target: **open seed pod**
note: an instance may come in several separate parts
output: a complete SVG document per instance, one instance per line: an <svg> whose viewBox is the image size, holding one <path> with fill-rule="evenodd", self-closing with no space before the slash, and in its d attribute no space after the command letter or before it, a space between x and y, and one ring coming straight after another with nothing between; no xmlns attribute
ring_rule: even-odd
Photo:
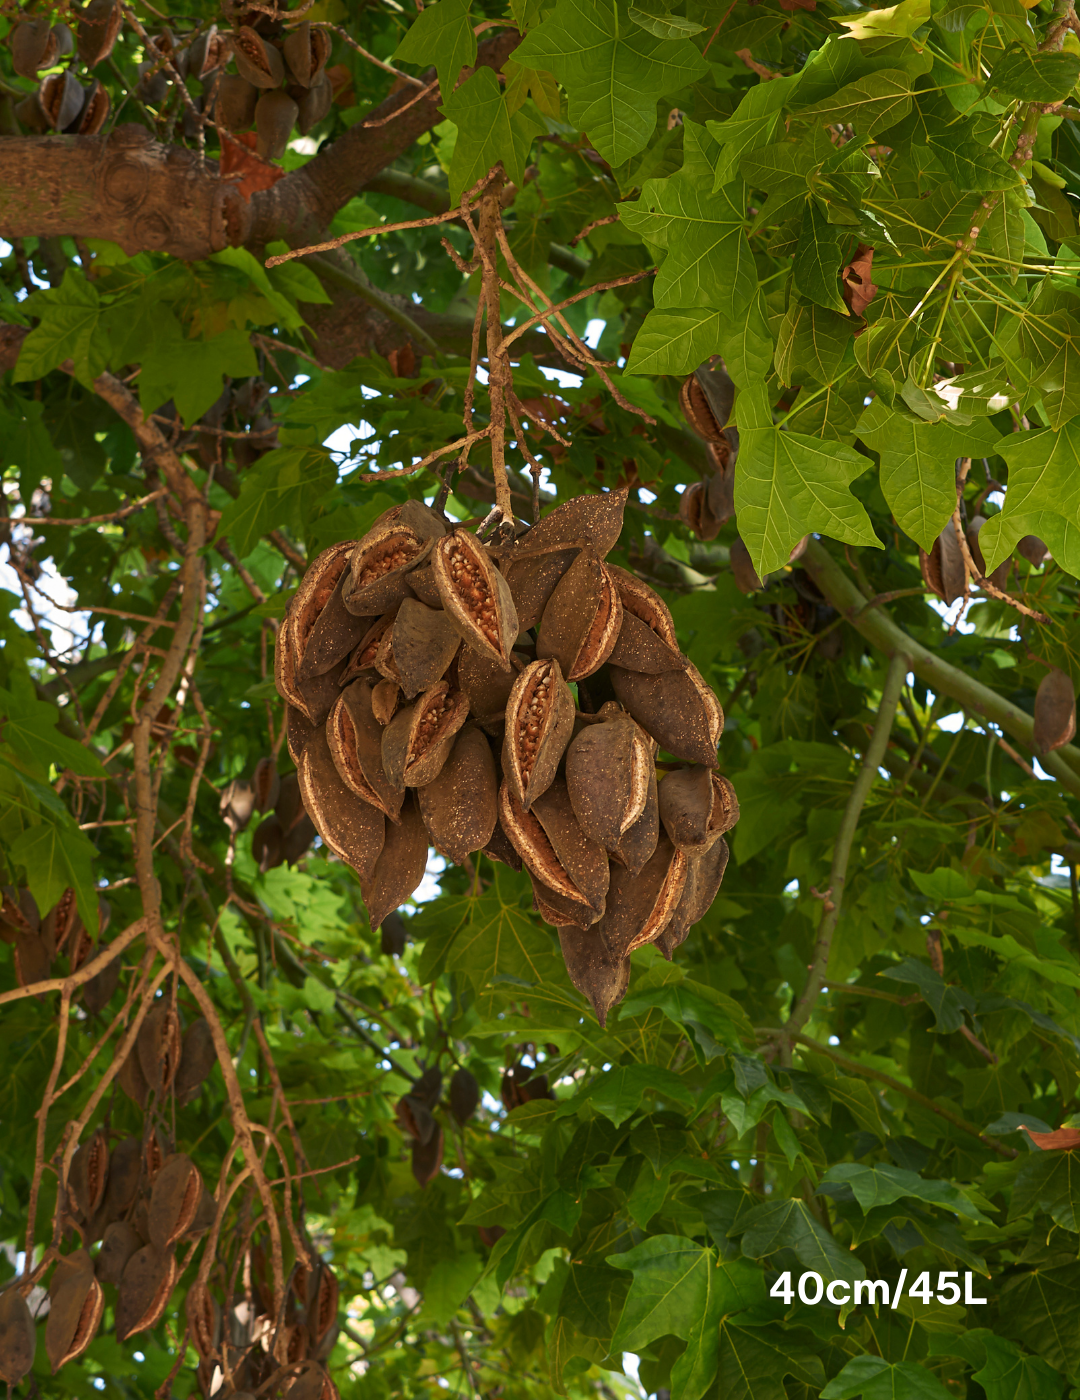
<svg viewBox="0 0 1080 1400"><path fill-rule="evenodd" d="M1076 730L1076 709L1075 692L1071 676L1057 668L1051 668L1043 678L1036 693L1034 709L1034 743L1039 752L1044 755L1072 741Z"/></svg>
<svg viewBox="0 0 1080 1400"><path fill-rule="evenodd" d="M718 356L701 366L684 382L680 395L680 406L689 425L697 434L709 442L720 442L734 403L735 386Z"/></svg>
<svg viewBox="0 0 1080 1400"><path fill-rule="evenodd" d="M138 1033L136 1044L139 1064L147 1084L159 1099L171 1086L179 1065L182 1049L182 1038L179 1017L167 998L156 1002L148 1013Z"/></svg>
<svg viewBox="0 0 1080 1400"><path fill-rule="evenodd" d="M432 843L439 852L456 863L462 864L471 853L483 848L491 838L498 818L498 795L499 783L494 756L484 732L472 725L467 725L457 736L450 754L436 778L418 789L420 809Z"/></svg>
<svg viewBox="0 0 1080 1400"><path fill-rule="evenodd" d="M107 91L96 78L86 95L80 111L75 119L66 130L67 134L94 135L100 131L110 113L110 99Z"/></svg>
<svg viewBox="0 0 1080 1400"><path fill-rule="evenodd" d="M718 529L735 517L734 492L737 447L729 446L733 437L737 444L737 432L733 427L725 430L724 439L720 443L709 444L707 452L715 471L706 484L707 508Z"/></svg>
<svg viewBox="0 0 1080 1400"><path fill-rule="evenodd" d="M686 876L682 895L674 913L655 941L665 958L670 961L673 950L683 942L692 926L704 916L716 898L728 863L729 853L727 844L722 838L710 846L688 856Z"/></svg>
<svg viewBox="0 0 1080 1400"><path fill-rule="evenodd" d="M637 948L657 940L673 917L684 892L689 862L685 854L676 850L663 833L652 856L637 876L617 865L613 865L605 915L596 928L603 935L614 957L625 958Z"/></svg>
<svg viewBox="0 0 1080 1400"><path fill-rule="evenodd" d="M349 663L347 658L336 664L331 670L319 675L296 680L296 687L303 700L306 713L312 722L318 726L324 723L340 692Z"/></svg>
<svg viewBox="0 0 1080 1400"><path fill-rule="evenodd" d="M706 767L696 765L668 773L659 787L659 813L668 837L678 849L689 852L707 849L736 824L739 814L738 800L732 785L725 777Z"/></svg>
<svg viewBox="0 0 1080 1400"><path fill-rule="evenodd" d="M104 1199L109 1169L109 1158L106 1134L100 1128L77 1149L72 1159L67 1186L73 1203L84 1218L89 1219L97 1210Z"/></svg>
<svg viewBox="0 0 1080 1400"><path fill-rule="evenodd" d="M919 554L920 567L926 586L948 606L964 596L966 577L965 563L951 518L937 537L929 554L920 549Z"/></svg>
<svg viewBox="0 0 1080 1400"><path fill-rule="evenodd" d="M609 848L610 856L634 874L638 873L654 853L660 833L658 798L658 785L654 763L650 761L647 776L647 785L644 808L635 822L626 829L616 844Z"/></svg>
<svg viewBox="0 0 1080 1400"><path fill-rule="evenodd" d="M130 1137L121 1140L112 1150L105 1196L105 1205L111 1217L115 1219L126 1213L134 1201L142 1168L141 1155L141 1141L136 1137Z"/></svg>
<svg viewBox="0 0 1080 1400"><path fill-rule="evenodd" d="M54 1374L65 1364L82 1354L93 1340L101 1321L105 1302L103 1290L95 1275L88 1255L81 1249L78 1254L83 1257L83 1265L63 1268L59 1264L50 1286L50 1308L45 1331L46 1351Z"/></svg>
<svg viewBox="0 0 1080 1400"><path fill-rule="evenodd" d="M407 598L402 602L394 619L391 635L393 657L406 698L411 699L443 678L460 645L460 635L444 612L434 609L415 599Z"/></svg>
<svg viewBox="0 0 1080 1400"><path fill-rule="evenodd" d="M327 721L326 736L337 772L351 790L396 823L404 800L404 790L395 788L386 777L382 761L383 730L373 712L373 689L369 682L361 679L354 682L342 692Z"/></svg>
<svg viewBox="0 0 1080 1400"><path fill-rule="evenodd" d="M243 779L233 779L221 792L219 803L219 811L230 832L239 833L246 829L255 808L255 795L250 783Z"/></svg>
<svg viewBox="0 0 1080 1400"><path fill-rule="evenodd" d="M623 621L623 605L616 588L614 576L590 549L583 549L554 589L543 613L537 646L537 657L556 657L567 681L578 681L594 673L607 661L618 639Z"/></svg>
<svg viewBox="0 0 1080 1400"><path fill-rule="evenodd" d="M611 664L629 670L651 674L657 674L686 668L687 660L676 648L672 646L655 630L639 617L628 610L624 610L620 632L610 655Z"/></svg>
<svg viewBox="0 0 1080 1400"><path fill-rule="evenodd" d="M428 835L414 795L407 795L398 824L387 826L385 843L370 877L361 881L361 889L372 929L379 927L384 918L410 898L423 878L427 865Z"/></svg>
<svg viewBox="0 0 1080 1400"><path fill-rule="evenodd" d="M299 114L298 105L283 89L275 88L262 93L257 102L255 112L255 122L257 134L257 153L264 161L278 161L285 152L290 134Z"/></svg>
<svg viewBox="0 0 1080 1400"><path fill-rule="evenodd" d="M677 757L712 767L716 767L716 751L723 729L723 713L718 701L695 667L688 664L685 670L671 671L658 675L645 674L610 666L610 677L616 697L641 727L657 741L660 747Z"/></svg>
<svg viewBox="0 0 1080 1400"><path fill-rule="evenodd" d="M329 35L323 28L314 28L305 20L289 33L283 42L283 55L292 79L304 88L309 88L322 72L329 58L332 46Z"/></svg>
<svg viewBox="0 0 1080 1400"><path fill-rule="evenodd" d="M368 620L357 617L345 609L342 597L342 584L348 572L349 561L355 541L343 541L321 552L309 566L289 605L290 638L294 653L296 675L300 680L323 674L353 651L370 624Z"/></svg>
<svg viewBox="0 0 1080 1400"><path fill-rule="evenodd" d="M167 1249L186 1232L194 1218L202 1193L202 1181L197 1168L186 1154L176 1153L168 1157L154 1181L149 1206L149 1228L150 1242L160 1250Z"/></svg>
<svg viewBox="0 0 1080 1400"><path fill-rule="evenodd" d="M280 87L285 77L284 61L279 50L267 41L250 26L242 25L233 33L233 56L240 75L259 89L269 90Z"/></svg>
<svg viewBox="0 0 1080 1400"><path fill-rule="evenodd" d="M39 94L35 93L14 104L13 111L22 128L34 133L44 133L50 129L50 123L40 104Z"/></svg>
<svg viewBox="0 0 1080 1400"><path fill-rule="evenodd" d="M624 608L624 621L627 614L644 624L666 648L666 654L680 657L676 628L670 610L661 597L650 587L627 571L615 566L608 566ZM677 664L682 664L681 657Z"/></svg>
<svg viewBox="0 0 1080 1400"><path fill-rule="evenodd" d="M679 515L684 524L701 540L708 541L716 538L723 522L714 517L708 498L706 481L698 481L687 487L681 495L679 503Z"/></svg>
<svg viewBox="0 0 1080 1400"><path fill-rule="evenodd" d="M298 103L299 112L297 122L298 131L302 135L306 135L329 114L333 100L333 87L324 70L315 78Z"/></svg>
<svg viewBox="0 0 1080 1400"><path fill-rule="evenodd" d="M528 531L506 563L505 574L517 609L520 629L525 630L537 625L556 585L573 562L577 552L571 545L588 543L598 558L604 559L619 540L628 488L579 497L559 505Z"/></svg>
<svg viewBox="0 0 1080 1400"><path fill-rule="evenodd" d="M399 603L395 603L393 608L380 617L372 621L349 657L339 683L344 687L356 679L376 670L379 656L379 652L387 633L392 629ZM375 684L375 679L369 674L366 678ZM343 588L348 591L349 585L347 581Z"/></svg>
<svg viewBox="0 0 1080 1400"><path fill-rule="evenodd" d="M443 1128L438 1127L435 1134L427 1144L414 1142L412 1148L412 1172L422 1190L435 1179L442 1165L443 1149Z"/></svg>
<svg viewBox="0 0 1080 1400"><path fill-rule="evenodd" d="M115 1313L117 1338L121 1341L156 1324L164 1311L177 1278L177 1266L172 1250L162 1252L151 1244L137 1251L128 1261L121 1279Z"/></svg>
<svg viewBox="0 0 1080 1400"><path fill-rule="evenodd" d="M0 1378L10 1386L17 1386L31 1370L36 1349L36 1331L32 1314L26 1301L16 1286L10 1286L0 1294Z"/></svg>
<svg viewBox="0 0 1080 1400"><path fill-rule="evenodd" d="M605 1027L609 1010L624 997L629 984L631 964L628 957L617 958L612 955L605 939L595 926L585 931L572 925L558 928L561 950L571 981L591 1002L601 1027Z"/></svg>
<svg viewBox="0 0 1080 1400"><path fill-rule="evenodd" d="M623 836L644 813L649 791L649 774L654 771L652 746L638 725L616 705L608 704L601 712L602 720L581 729L566 751L566 786L574 812L585 835L609 851L617 848Z"/></svg>
<svg viewBox="0 0 1080 1400"><path fill-rule="evenodd" d="M101 971L83 985L81 998L84 1008L92 1015L96 1015L108 1005L118 986L121 968L120 958L117 956L104 966Z"/></svg>
<svg viewBox="0 0 1080 1400"><path fill-rule="evenodd" d="M231 46L226 38L219 36L217 26L213 24L196 37L188 47L186 60L187 76L202 81L212 72L221 67L231 53Z"/></svg>
<svg viewBox="0 0 1080 1400"><path fill-rule="evenodd" d="M602 914L608 885L608 860L602 848L585 837L574 815L564 781L559 779L534 801L530 812L523 809L505 779L500 790L500 824L527 868L537 881L576 907L575 913L593 923Z"/></svg>
<svg viewBox="0 0 1080 1400"><path fill-rule="evenodd" d="M102 1283L118 1285L129 1260L145 1243L131 1224L126 1221L115 1221L106 1227L101 1247L94 1261L95 1274Z"/></svg>
<svg viewBox="0 0 1080 1400"><path fill-rule="evenodd" d="M236 132L247 130L254 124L256 107L260 90L244 76L225 74L218 84L215 112L217 120L227 131Z"/></svg>
<svg viewBox="0 0 1080 1400"><path fill-rule="evenodd" d="M351 560L351 578L344 590L344 599L348 610L358 615L372 616L395 608L410 592L406 575L429 558L434 540L444 533L445 526L438 516L421 502L410 500L385 512L355 547Z"/></svg>
<svg viewBox="0 0 1080 1400"><path fill-rule="evenodd" d="M506 581L493 564L484 547L474 535L458 528L438 541L432 555L433 575L447 618L470 647L493 660L505 670L511 670L510 653L519 632L517 613Z"/></svg>
<svg viewBox="0 0 1080 1400"><path fill-rule="evenodd" d="M86 92L71 70L49 75L41 82L38 93L38 100L50 126L57 131L63 131L78 117L86 97Z"/></svg>
<svg viewBox="0 0 1080 1400"><path fill-rule="evenodd" d="M461 691L451 690L447 681L440 681L422 694L412 705L398 712L382 734L382 760L387 779L398 791L403 787L420 787L437 776L450 752L454 737L468 716L468 699Z"/></svg>
<svg viewBox="0 0 1080 1400"><path fill-rule="evenodd" d="M338 774L327 740L325 728L314 733L301 754L297 775L305 808L327 846L358 873L362 882L371 877L384 844L386 829L384 814L350 790Z"/></svg>
<svg viewBox="0 0 1080 1400"><path fill-rule="evenodd" d="M506 708L506 720L502 752L502 772L516 800L527 812L535 799L550 787L573 732L575 708L572 694L563 678L559 662L553 659L534 661L521 672L514 684Z"/></svg>
<svg viewBox="0 0 1080 1400"><path fill-rule="evenodd" d="M297 651L293 638L293 618L287 611L278 629L275 645L275 686L280 696L310 721L307 709L307 703L299 687L296 670L297 660Z"/></svg>
<svg viewBox="0 0 1080 1400"><path fill-rule="evenodd" d="M152 106L159 106L164 100L169 92L170 76L163 68L160 58L151 58L135 66L138 77L135 92L141 101Z"/></svg>
<svg viewBox="0 0 1080 1400"><path fill-rule="evenodd" d="M58 56L58 43L47 16L35 19L26 20L16 25L11 34L10 43L14 70L18 75L33 81L41 69L53 66Z"/></svg>
<svg viewBox="0 0 1080 1400"><path fill-rule="evenodd" d="M276 760L270 754L258 760L253 773L251 785L255 807L261 814L275 807L280 797L281 781L277 768Z"/></svg>
<svg viewBox="0 0 1080 1400"><path fill-rule="evenodd" d="M302 710L291 704L287 704L285 716L286 732L286 740L289 754L294 764L299 765L300 754L316 728Z"/></svg>

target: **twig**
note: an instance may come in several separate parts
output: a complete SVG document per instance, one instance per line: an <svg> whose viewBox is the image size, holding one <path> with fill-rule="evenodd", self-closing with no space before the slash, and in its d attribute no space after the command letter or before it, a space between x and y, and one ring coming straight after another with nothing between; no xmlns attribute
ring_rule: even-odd
<svg viewBox="0 0 1080 1400"><path fill-rule="evenodd" d="M427 97L432 96L439 86L437 78L415 94L409 101L385 116L372 120L366 120L360 125L364 129L378 128L386 125Z"/></svg>
<svg viewBox="0 0 1080 1400"><path fill-rule="evenodd" d="M96 516L73 518L27 516L19 517L0 517L0 525L20 525L33 526L44 525L62 527L114 523L124 519L156 499L166 494L166 488L161 488L156 491L135 501L115 512ZM91 609L95 611L110 611L107 609ZM74 611L79 609L68 609Z"/></svg>
<svg viewBox="0 0 1080 1400"><path fill-rule="evenodd" d="M609 215L592 221L583 228L570 240L569 246L572 248L585 239L591 232L600 227L620 221L620 213L617 211Z"/></svg>
<svg viewBox="0 0 1080 1400"><path fill-rule="evenodd" d="M384 71L412 85L423 88L424 84L422 80L395 68L372 54L359 45L345 29L336 25L331 24L323 26L334 32L363 57L370 62ZM399 112L395 111L395 117Z"/></svg>

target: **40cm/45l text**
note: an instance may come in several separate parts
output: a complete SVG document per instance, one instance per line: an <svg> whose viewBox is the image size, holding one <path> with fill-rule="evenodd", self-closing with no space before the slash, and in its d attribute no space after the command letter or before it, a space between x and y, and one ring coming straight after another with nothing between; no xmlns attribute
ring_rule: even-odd
<svg viewBox="0 0 1080 1400"><path fill-rule="evenodd" d="M903 1296L909 1270L903 1268L895 1284L883 1279L843 1280L833 1280L827 1284L818 1272L810 1271L798 1275L797 1284L793 1285L791 1270L781 1273L770 1289L770 1296L782 1299L786 1306L796 1299L807 1305L883 1304L895 1310ZM918 1275L907 1289L907 1296L929 1304L935 1301L944 1304L986 1305L988 1298L974 1296L972 1272L963 1273L963 1292L958 1281L962 1275L957 1271L942 1271L938 1273L935 1293L931 1272L925 1271Z"/></svg>

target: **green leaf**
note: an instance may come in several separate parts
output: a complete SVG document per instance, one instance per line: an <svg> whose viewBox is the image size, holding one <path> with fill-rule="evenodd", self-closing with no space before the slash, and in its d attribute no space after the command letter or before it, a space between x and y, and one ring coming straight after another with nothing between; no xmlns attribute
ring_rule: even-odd
<svg viewBox="0 0 1080 1400"><path fill-rule="evenodd" d="M987 1217L980 1212L954 1184L940 1180L925 1180L915 1172L887 1164L872 1167L859 1163L843 1162L830 1167L822 1178L822 1184L833 1182L843 1183L850 1187L864 1213L874 1208L908 1197L924 1201L981 1223L990 1223Z"/></svg>
<svg viewBox="0 0 1080 1400"><path fill-rule="evenodd" d="M742 1214L733 1230L742 1234L742 1251L747 1257L757 1259L764 1258L780 1249L791 1248L805 1268L819 1273L826 1282L835 1279L853 1281L867 1277L865 1267L857 1257L841 1247L815 1218L801 1198L766 1202Z"/></svg>
<svg viewBox="0 0 1080 1400"><path fill-rule="evenodd" d="M800 119L815 118L825 125L833 125L838 122L851 123L862 137L866 137L902 121L911 109L911 79L903 69L882 69L847 85L830 97L808 107L800 107L797 114Z"/></svg>
<svg viewBox="0 0 1080 1400"><path fill-rule="evenodd" d="M784 1377L793 1376L816 1393L825 1380L825 1372L817 1356L794 1343L789 1331L778 1327L746 1327L733 1324L726 1319L721 1324L718 1351L718 1394L725 1400L788 1400L789 1393L784 1384Z"/></svg>
<svg viewBox="0 0 1080 1400"><path fill-rule="evenodd" d="M170 399L174 402L183 422L189 424L194 422L221 396L224 376L244 378L258 373L258 363L247 333L238 329L229 329L208 340L174 339L160 334L143 357L141 374L138 381L140 403L145 413L154 412Z"/></svg>
<svg viewBox="0 0 1080 1400"><path fill-rule="evenodd" d="M20 685L13 691L0 688L0 740L8 744L34 770L40 771L40 765L54 764L58 770L70 769L74 773L87 777L104 778L106 773L99 757L92 749L58 731L59 711L56 706L38 699L28 683Z"/></svg>
<svg viewBox="0 0 1080 1400"><path fill-rule="evenodd" d="M847 316L847 309L839 290L839 276L844 263L843 250L851 244L850 230L830 224L814 199L809 199L805 205L793 266L795 284L806 298L843 316Z"/></svg>
<svg viewBox="0 0 1080 1400"><path fill-rule="evenodd" d="M612 1351L638 1350L660 1335L671 1334L686 1339L694 1319L704 1313L709 1295L709 1284L716 1262L712 1251L682 1237L656 1234L631 1250L606 1257L613 1268L633 1270L634 1278L612 1342Z"/></svg>
<svg viewBox="0 0 1080 1400"><path fill-rule="evenodd" d="M658 38L667 39L689 38L705 31L706 26L695 23L679 15L655 15L631 6L627 13L630 20Z"/></svg>
<svg viewBox="0 0 1080 1400"><path fill-rule="evenodd" d="M436 4L426 6L412 24L394 53L395 59L422 67L435 66L444 100L452 94L461 69L474 63L477 52L477 41L470 16L470 0L439 0Z"/></svg>
<svg viewBox="0 0 1080 1400"><path fill-rule="evenodd" d="M1022 184L1022 177L1003 157L973 141L950 142L944 138L931 143L934 154L954 184L961 189L979 193L1002 191Z"/></svg>
<svg viewBox="0 0 1080 1400"><path fill-rule="evenodd" d="M1080 1160L1074 1152L1067 1150L1048 1150L1034 1153L1024 1161L1014 1185L1009 1211L1010 1220L1038 1211L1051 1215L1057 1224L1074 1233L1080 1233Z"/></svg>
<svg viewBox="0 0 1080 1400"><path fill-rule="evenodd" d="M773 427L748 429L740 437L739 471L736 476L735 502L741 534L760 576L784 566L796 544L806 533L819 532L846 543L881 547L864 507L850 491L850 484L868 469L868 460L849 447Z"/></svg>
<svg viewBox="0 0 1080 1400"><path fill-rule="evenodd" d="M450 196L455 201L501 160L510 181L521 185L532 140L544 130L543 124L522 109L511 113L492 68L482 66L459 88L443 101L442 111L459 127L450 170Z"/></svg>
<svg viewBox="0 0 1080 1400"><path fill-rule="evenodd" d="M29 888L41 911L50 911L68 888L74 888L79 912L90 937L96 936L98 925L98 906L92 866L97 853L91 842L71 821L59 822L51 820L25 828L10 844L8 852L12 860L25 867Z"/></svg>
<svg viewBox="0 0 1080 1400"><path fill-rule="evenodd" d="M694 1093L674 1071L654 1065L636 1063L614 1067L594 1077L587 1087L559 1105L560 1117L574 1111L586 1101L598 1112L618 1126L638 1110L646 1093L655 1092L659 1098L690 1106L694 1103Z"/></svg>
<svg viewBox="0 0 1080 1400"><path fill-rule="evenodd" d="M1013 434L1004 438L998 450L1009 465L1009 487L1001 514L992 517L980 532L979 540L989 572L1005 559L1024 535L1037 534L1049 544L1057 562L1075 576L1080 576L1080 481L1075 466L1080 450L1080 418L1064 424L1059 431L1044 429Z"/></svg>
<svg viewBox="0 0 1080 1400"><path fill-rule="evenodd" d="M686 375L708 360L719 348L726 320L714 309L703 307L698 309L650 310L635 338L626 368L629 374L655 374Z"/></svg>
<svg viewBox="0 0 1080 1400"><path fill-rule="evenodd" d="M556 943L548 930L538 926L515 901L509 901L497 883L477 899L462 895L447 902L445 916L456 928L446 962L447 970L461 972L481 988L508 980L528 986L558 980L561 962Z"/></svg>
<svg viewBox="0 0 1080 1400"><path fill-rule="evenodd" d="M429 1321L445 1328L465 1301L481 1273L482 1265L477 1255L471 1251L465 1251L450 1258L439 1260L434 1266L423 1288L423 1303L419 1316L421 1321Z"/></svg>
<svg viewBox="0 0 1080 1400"><path fill-rule="evenodd" d="M1052 1265L1035 1267L1005 1280L998 1298L998 1314L1002 1321L1002 1328L1035 1352L1049 1365L1068 1374L1073 1374L1080 1363L1080 1266L1071 1260L1063 1263L1059 1254Z"/></svg>
<svg viewBox="0 0 1080 1400"><path fill-rule="evenodd" d="M821 1392L821 1400L848 1400L861 1396L865 1400L947 1400L951 1393L932 1375L917 1363L905 1361L892 1364L878 1356L861 1355L852 1358Z"/></svg>
<svg viewBox="0 0 1080 1400"><path fill-rule="evenodd" d="M635 1016L652 1008L660 1009L675 1025L688 1028L699 1060L703 1065L722 1052L719 1047L741 1049L743 1038L752 1041L753 1031L749 1021L736 1002L722 994L712 993L717 1003L695 994L686 984L669 984L631 994L619 1007L619 1018Z"/></svg>
<svg viewBox="0 0 1080 1400"><path fill-rule="evenodd" d="M929 1337L929 1355L934 1356L960 1356L973 1368L973 1378L984 1390L988 1400L1060 1400L1063 1378L1040 1358L1026 1354L1013 1342L996 1335L987 1328L976 1328L959 1335L933 1332Z"/></svg>
<svg viewBox="0 0 1080 1400"><path fill-rule="evenodd" d="M724 121L709 120L706 125L711 135L722 147L715 169L713 188L714 193L737 178L742 158L770 144L781 127L782 109L790 99L799 80L799 74L759 83L743 96L733 114Z"/></svg>
<svg viewBox="0 0 1080 1400"><path fill-rule="evenodd" d="M514 61L524 67L545 69L555 74L568 95L568 117L575 128L588 131L593 146L613 165L620 165L645 147L656 126L656 99L689 85L706 74L706 64L688 38L660 38L630 21L623 4L593 0L558 0L554 10L514 51Z"/></svg>
<svg viewBox="0 0 1080 1400"><path fill-rule="evenodd" d="M67 360L73 360L75 378L87 388L92 390L94 381L104 370L109 358L109 343L101 324L102 308L98 292L81 271L68 267L59 288L35 292L25 303L25 307L41 317L40 324L27 335L22 344L12 378L15 383L40 379Z"/></svg>
<svg viewBox="0 0 1080 1400"><path fill-rule="evenodd" d="M858 39L871 39L889 36L908 37L929 20L931 8L930 0L903 0L889 8L870 10L853 19L843 19L836 17L835 21L843 26L851 37Z"/></svg>
<svg viewBox="0 0 1080 1400"><path fill-rule="evenodd" d="M854 328L849 318L808 302L795 301L790 305L778 331L775 355L776 371L782 383L789 386L801 384L806 376L818 384L828 384L834 379L852 336Z"/></svg>
<svg viewBox="0 0 1080 1400"><path fill-rule="evenodd" d="M896 981L916 985L922 997L935 1013L935 1029L944 1035L955 1031L965 1024L965 1011L973 1013L975 1002L973 996L963 988L948 985L935 969L912 958L904 958L898 964L882 969L881 975Z"/></svg>
<svg viewBox="0 0 1080 1400"><path fill-rule="evenodd" d="M226 507L219 522L218 537L230 539L238 555L243 558L250 554L268 531L285 524L293 525L303 520L309 507L332 485L336 475L333 459L324 447L279 447L264 455L243 477L240 496Z"/></svg>
<svg viewBox="0 0 1080 1400"><path fill-rule="evenodd" d="M988 88L1019 98L1026 102L1049 103L1059 102L1068 97L1080 77L1080 55L1066 52L1031 52L1020 45L1013 43L995 65L987 84Z"/></svg>

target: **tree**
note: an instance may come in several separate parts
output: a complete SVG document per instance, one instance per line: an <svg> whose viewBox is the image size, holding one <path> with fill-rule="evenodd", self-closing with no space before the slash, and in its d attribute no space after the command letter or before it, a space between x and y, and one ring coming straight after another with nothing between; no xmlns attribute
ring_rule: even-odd
<svg viewBox="0 0 1080 1400"><path fill-rule="evenodd" d="M7 7L0 93L0 416L8 590L0 610L0 1000L3 1016L0 1374L25 1394L220 1395L620 1395L663 1390L674 1399L1069 1394L1080 1382L1080 1190L1071 1178L1080 1112L1080 751L1074 745L1078 607L1080 26L1069 0L905 0L888 10L797 0L627 7L622 0L346 5L90 3ZM493 578L553 506L581 497L624 514L609 560L663 597L683 650L727 711L718 759L741 811L722 888L682 942L643 943L625 974L569 972L512 851L430 862L422 888L385 918L304 811L275 674L275 643L309 565L411 501L447 513ZM575 690L579 728L598 710L585 679ZM685 763L665 753L659 790Z"/></svg>

